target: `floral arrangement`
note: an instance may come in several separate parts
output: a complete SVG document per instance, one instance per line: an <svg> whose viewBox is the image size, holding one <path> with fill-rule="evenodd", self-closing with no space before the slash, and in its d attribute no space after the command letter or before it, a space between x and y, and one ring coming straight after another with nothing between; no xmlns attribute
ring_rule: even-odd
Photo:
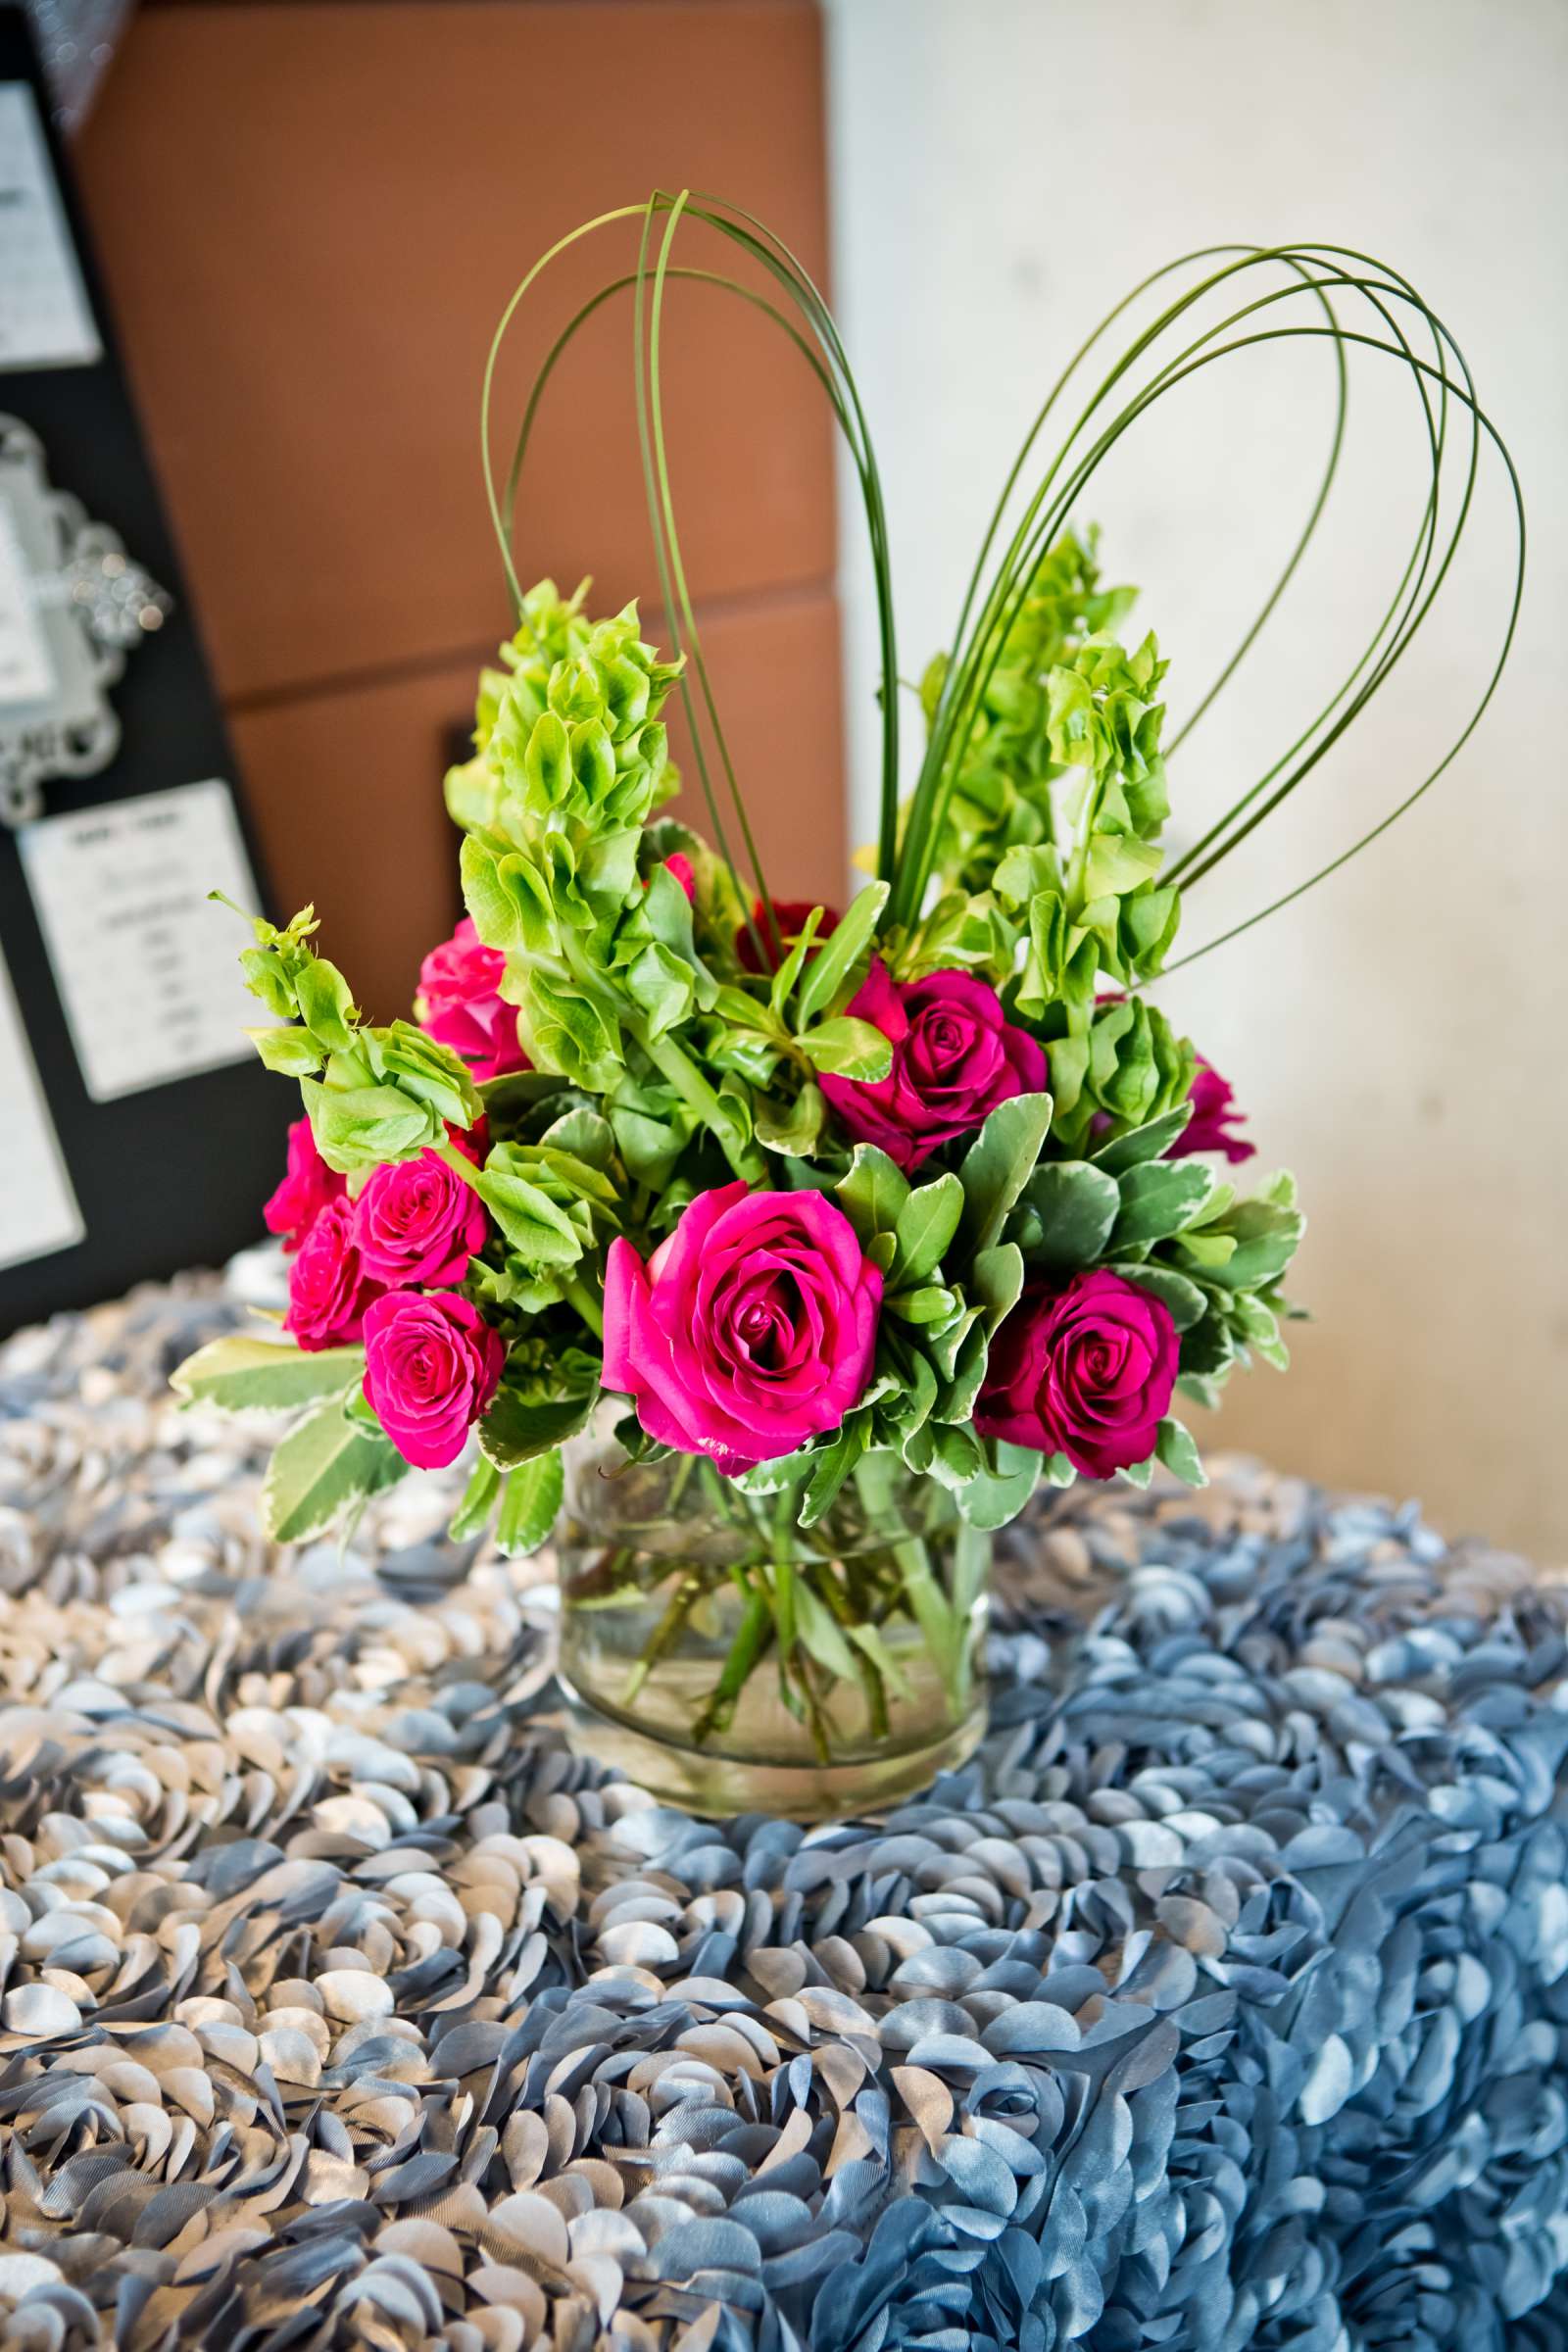
<svg viewBox="0 0 1568 2352"><path fill-rule="evenodd" d="M1162 664L1152 637L1129 656L1097 621L1107 606L1090 551L1069 537L1042 564L1010 677L1034 696L1027 747L1014 714L975 731L965 775L1008 780L1010 846L987 839L967 812L950 829L930 905L910 925L882 926L890 884L873 881L839 911L749 899L727 861L658 808L677 788L660 711L676 674L641 638L634 610L598 623L544 583L480 692L473 760L448 779L470 915L423 962L416 1024L362 1025L343 976L314 951L311 911L281 931L263 920L244 963L253 990L288 1026L255 1032L264 1059L301 1080L307 1105L266 1218L291 1254L285 1348L219 1342L180 1376L186 1393L271 1404L285 1382L311 1417L280 1445L268 1494L276 1533L310 1533L407 1468L450 1464L477 1428L481 1457L463 1518L470 1528L509 1478L508 1542L538 1542L555 1516L562 1442L587 1422L602 1390L630 1400L633 1443L706 1456L723 1476L798 1490L803 1520L819 1518L856 1460L880 1450L942 1482L983 1528L1014 1516L1039 1479L1148 1477L1156 1458L1196 1482L1199 1455L1173 1405L1177 1388L1204 1401L1249 1353L1282 1364L1280 1282L1302 1227L1288 1177L1237 1192L1220 1163L1246 1160L1228 1087L1137 989L1158 970L1179 919L1179 893L1157 880L1166 797L1158 754Z"/></svg>
<svg viewBox="0 0 1568 2352"><path fill-rule="evenodd" d="M413 1467L449 1465L477 1441L455 1535L488 1526L513 1553L542 1543L563 1506L563 1450L612 1398L631 1462L687 1461L763 1532L754 1557L723 1562L740 1609L710 1732L766 1652L792 1712L813 1714L835 1673L894 1682L886 1627L901 1615L950 1660L973 1594L905 1562L868 1595L845 1578L786 1575L788 1546L898 1479L919 1481L978 1532L1012 1520L1041 1483L1203 1476L1180 1401L1210 1405L1237 1364L1286 1364L1284 1278L1302 1227L1290 1176L1251 1179L1231 1090L1149 993L1169 962L1191 886L1258 820L1257 791L1175 862L1165 855L1164 664L1154 637L1126 631L1134 592L1102 584L1096 540L1070 524L1091 468L1057 458L985 581L994 522L953 644L919 684L926 745L912 791L903 793L886 529L872 453L832 322L798 265L746 215L662 196L619 217L642 224L638 268L604 290L633 294L639 403L667 660L645 638L635 606L601 620L547 582L517 593L510 516L535 404L571 329L540 371L504 499L490 488L518 620L478 689L472 757L446 779L467 915L425 959L413 1021L365 1022L345 977L316 950L311 908L282 928L259 920L243 966L272 1024L252 1033L267 1067L299 1082L306 1106L267 1220L291 1255L282 1334L210 1346L176 1376L186 1396L300 1415L275 1447L266 1496L275 1536L311 1536ZM883 622L883 794L873 874L842 909L777 901L762 877L708 677L674 524L659 393L659 332L675 227L694 215L749 252L811 332L748 291L808 352L850 441L868 519ZM1267 263L1328 310L1337 359L1348 345L1327 291L1360 282L1349 261L1242 250L1209 266L1202 296ZM673 692L685 696L710 840L663 811L678 788L663 717ZM1151 401L1110 377L1114 438Z"/></svg>

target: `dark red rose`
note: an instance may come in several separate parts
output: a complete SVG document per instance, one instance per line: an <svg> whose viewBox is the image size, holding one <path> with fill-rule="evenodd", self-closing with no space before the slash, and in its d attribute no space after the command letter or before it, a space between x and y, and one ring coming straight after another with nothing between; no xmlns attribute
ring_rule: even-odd
<svg viewBox="0 0 1568 2352"><path fill-rule="evenodd" d="M468 1129L465 1130L447 1121L446 1130L450 1143L476 1166L482 1167L488 1155L490 1145L487 1116L481 1114Z"/></svg>
<svg viewBox="0 0 1568 2352"><path fill-rule="evenodd" d="M1178 1367L1179 1344L1170 1313L1161 1300L1106 1270L1074 1275L1062 1288L1042 1281L1029 1284L992 1341L988 1369L973 1420L977 1432L1049 1454L1062 1452L1085 1478L1102 1479L1151 1458L1160 1421L1168 1411Z"/></svg>
<svg viewBox="0 0 1568 2352"><path fill-rule="evenodd" d="M1229 1131L1245 1116L1236 1108L1232 1086L1200 1055L1189 1098L1193 1113L1186 1128L1163 1156L1173 1158L1204 1152L1220 1153L1232 1164L1241 1163L1255 1155L1255 1147L1244 1137Z"/></svg>
<svg viewBox="0 0 1568 2352"><path fill-rule="evenodd" d="M761 941L768 971L776 971L793 947L817 902L771 900L773 925L770 930L761 900L754 902L752 923L739 925L735 938L736 955L744 969L760 976L764 970L753 930ZM816 941L825 940L836 928L841 918L837 910L824 906L814 937Z"/></svg>
<svg viewBox="0 0 1568 2352"><path fill-rule="evenodd" d="M1043 1092L1049 1079L1046 1053L1027 1032L1007 1022L997 991L965 970L942 970L913 983L894 984L880 958L873 959L866 979L847 1010L882 1030L893 1044L889 1077L876 1083L824 1076L820 1084L840 1122L854 1138L881 1147L906 1172L911 1170L943 1144L977 1129L998 1104L1020 1094Z"/></svg>

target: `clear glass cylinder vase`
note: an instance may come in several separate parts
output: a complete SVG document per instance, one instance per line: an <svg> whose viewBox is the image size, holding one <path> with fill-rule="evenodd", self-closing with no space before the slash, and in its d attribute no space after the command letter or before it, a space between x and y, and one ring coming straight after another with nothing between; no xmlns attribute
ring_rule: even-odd
<svg viewBox="0 0 1568 2352"><path fill-rule="evenodd" d="M662 1801L711 1818L758 1810L808 1822L899 1803L972 1754L986 1727L983 1660L991 1539L963 1523L948 1491L877 1455L859 1463L818 1525L798 1527L799 1493L744 1494L699 1458L632 1461L603 1423L567 1446L565 1501L557 1543L562 1615L560 1667L573 1746L649 1787Z"/></svg>

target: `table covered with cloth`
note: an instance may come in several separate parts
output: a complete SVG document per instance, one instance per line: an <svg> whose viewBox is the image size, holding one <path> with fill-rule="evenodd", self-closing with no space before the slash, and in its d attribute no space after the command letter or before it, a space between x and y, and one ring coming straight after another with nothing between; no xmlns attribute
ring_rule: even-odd
<svg viewBox="0 0 1568 2352"><path fill-rule="evenodd" d="M674 1814L565 1750L552 1713L547 1573L442 1540L455 1479L415 1479L378 1501L349 1544L279 1554L257 1532L266 1435L175 1406L170 1367L242 1312L214 1281L193 1280L17 1337L0 1358L0 2345L564 2352L1133 2352L1136 2347L1537 2352L1568 2344L1568 1723L1563 1593L1483 1545L1446 1546L1411 1510L1335 1499L1242 1464L1200 1496L1118 1489L1005 1540L998 1572L991 1734L976 1761L887 1818L815 1830L758 1816L715 1825Z"/></svg>

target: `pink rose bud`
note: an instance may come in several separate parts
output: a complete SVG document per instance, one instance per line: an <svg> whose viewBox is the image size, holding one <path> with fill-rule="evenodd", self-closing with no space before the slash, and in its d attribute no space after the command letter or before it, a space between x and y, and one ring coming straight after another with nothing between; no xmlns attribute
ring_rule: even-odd
<svg viewBox="0 0 1568 2352"><path fill-rule="evenodd" d="M727 1475L791 1452L811 1437L836 1429L864 1393L871 1370L882 1289L882 1272L864 1257L853 1227L839 1208L817 1192L752 1192L740 1181L698 1195L646 1265L622 1238L612 1244L606 1277L604 1386L633 1398L642 1427L654 1439L688 1453L706 1453Z"/></svg>
<svg viewBox="0 0 1568 2352"><path fill-rule="evenodd" d="M1062 1288L1041 1281L1030 1282L992 1342L988 1369L973 1417L977 1432L1049 1454L1062 1452L1085 1478L1102 1480L1148 1459L1154 1451L1159 1422L1168 1410L1178 1368L1179 1345L1171 1315L1162 1301L1113 1273L1098 1270L1073 1276Z"/></svg>
<svg viewBox="0 0 1568 2352"><path fill-rule="evenodd" d="M486 1212L476 1194L440 1153L428 1148L410 1160L379 1165L371 1173L355 1202L355 1237L363 1265L371 1277L389 1289L418 1286L444 1289L464 1282L470 1257L483 1247L488 1231Z"/></svg>
<svg viewBox="0 0 1568 2352"><path fill-rule="evenodd" d="M1234 1093L1229 1083L1200 1055L1189 1098L1193 1113L1186 1128L1164 1155L1167 1159L1206 1152L1222 1153L1229 1163L1241 1163L1255 1155L1255 1148L1247 1138L1231 1132L1244 1115L1235 1106Z"/></svg>
<svg viewBox="0 0 1568 2352"><path fill-rule="evenodd" d="M351 1343L361 1338L366 1307L375 1294L375 1286L368 1279L355 1243L355 1206L342 1195L326 1203L302 1239L289 1272L289 1301L283 1324L307 1352Z"/></svg>
<svg viewBox="0 0 1568 2352"><path fill-rule="evenodd" d="M664 866L679 886L690 904L695 905L696 893L695 873L690 860L684 854L676 851L663 860Z"/></svg>
<svg viewBox="0 0 1568 2352"><path fill-rule="evenodd" d="M515 1008L504 1001L498 991L506 966L506 956L480 942L471 918L464 916L451 939L431 950L422 960L416 1013L427 1034L462 1056L478 1083L532 1066L518 1040Z"/></svg>
<svg viewBox="0 0 1568 2352"><path fill-rule="evenodd" d="M292 1122L288 1132L286 1173L266 1203L262 1214L269 1231L283 1238L285 1251L296 1251L320 1210L345 1193L345 1178L328 1168L317 1151L309 1117Z"/></svg>
<svg viewBox="0 0 1568 2352"><path fill-rule="evenodd" d="M1043 1092L1049 1079L1046 1053L1026 1031L1007 1022L997 991L966 970L941 970L913 983L894 984L880 958L874 958L865 981L848 1007L849 1014L880 1028L893 1044L892 1067L886 1080L871 1082L825 1076L819 1082L842 1126L856 1139L880 1147L907 1173L942 1145L976 1130L1000 1103L1021 1094Z"/></svg>
<svg viewBox="0 0 1568 2352"><path fill-rule="evenodd" d="M457 1458L474 1422L483 1415L495 1394L505 1361L505 1344L470 1301L458 1295L398 1291L377 1298L365 1314L366 1369L363 1389L388 1438L412 1466L442 1468Z"/></svg>

